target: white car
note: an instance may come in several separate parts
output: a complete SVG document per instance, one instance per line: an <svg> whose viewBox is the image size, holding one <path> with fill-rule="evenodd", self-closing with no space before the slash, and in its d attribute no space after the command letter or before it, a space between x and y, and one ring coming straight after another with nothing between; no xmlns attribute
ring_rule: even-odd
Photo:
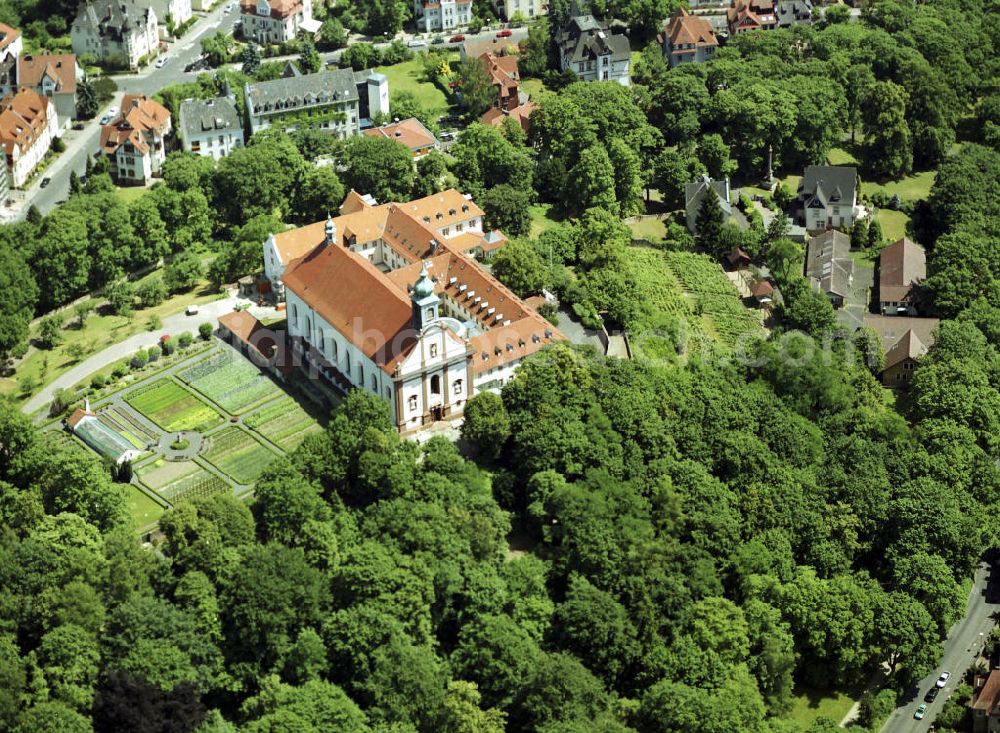
<svg viewBox="0 0 1000 733"><path fill-rule="evenodd" d="M118 108L115 106L111 106L106 113L108 117L112 118L116 116L118 113Z"/></svg>
<svg viewBox="0 0 1000 733"><path fill-rule="evenodd" d="M951 674L950 672L946 671L941 674L936 682L936 687L943 688L946 684L950 678Z"/></svg>
<svg viewBox="0 0 1000 733"><path fill-rule="evenodd" d="M408 42L407 46L410 48L419 49L423 48L427 48L427 43L424 41L419 39L415 39Z"/></svg>
<svg viewBox="0 0 1000 733"><path fill-rule="evenodd" d="M159 58L155 63L155 68L163 68L169 60L168 56L164 55Z"/></svg>

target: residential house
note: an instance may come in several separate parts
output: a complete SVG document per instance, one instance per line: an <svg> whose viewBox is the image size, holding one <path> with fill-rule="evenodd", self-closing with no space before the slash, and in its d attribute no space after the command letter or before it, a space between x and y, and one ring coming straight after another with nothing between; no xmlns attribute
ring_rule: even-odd
<svg viewBox="0 0 1000 733"><path fill-rule="evenodd" d="M295 39L300 32L313 33L318 31L320 23L312 18L312 0L240 0L241 16L241 29L243 37L248 40L252 40L262 45L279 44Z"/></svg>
<svg viewBox="0 0 1000 733"><path fill-rule="evenodd" d="M724 258L729 270L734 271L739 271L747 268L752 264L752 259L749 254L745 252L742 248L736 247L735 249L727 253Z"/></svg>
<svg viewBox="0 0 1000 733"><path fill-rule="evenodd" d="M225 96L208 100L197 100L189 99L182 102L179 109L179 127L183 150L218 160L228 155L235 149L242 147L244 143L243 125L238 111L233 100Z"/></svg>
<svg viewBox="0 0 1000 733"><path fill-rule="evenodd" d="M705 195L715 195L718 199L726 221L732 216L732 210L731 193L728 178L721 181L714 180L705 175L699 180L685 185L685 208L687 229L693 234L697 234L697 217Z"/></svg>
<svg viewBox="0 0 1000 733"><path fill-rule="evenodd" d="M413 0L413 16L417 31L428 33L466 27L472 23L472 0Z"/></svg>
<svg viewBox="0 0 1000 733"><path fill-rule="evenodd" d="M834 308L840 308L849 295L854 275L854 262L850 254L850 238L840 231L830 230L808 239L805 267L805 275L813 286L828 297Z"/></svg>
<svg viewBox="0 0 1000 733"><path fill-rule="evenodd" d="M45 54L36 56L22 56L18 62L18 86L30 88L43 96L51 98L62 126L67 128L76 117L76 89L78 80L82 78L82 72L77 64L75 54Z"/></svg>
<svg viewBox="0 0 1000 733"><path fill-rule="evenodd" d="M386 76L370 71L354 72L349 69L338 69L305 75L297 74L268 81L245 84L245 97L251 134L275 126L290 132L298 129L309 128L319 129L341 138L349 137L360 134L362 128L370 126L370 118L377 114L389 115L389 91Z"/></svg>
<svg viewBox="0 0 1000 733"><path fill-rule="evenodd" d="M516 56L504 56L498 57L490 53L484 53L479 59L492 83L496 95L492 106L500 109L509 111L520 105L520 79Z"/></svg>
<svg viewBox="0 0 1000 733"><path fill-rule="evenodd" d="M137 69L142 61L158 51L158 21L156 13L148 3L137 0L83 0L71 28L72 48L77 57L89 56L108 66Z"/></svg>
<svg viewBox="0 0 1000 733"><path fill-rule="evenodd" d="M219 0L192 0L192 9L197 11L206 12L212 9Z"/></svg>
<svg viewBox="0 0 1000 733"><path fill-rule="evenodd" d="M919 358L924 355L934 342L934 331L939 322L938 318L919 318L904 316L889 316L866 314L863 321L865 326L871 328L880 338L885 357L881 381L885 387L908 387Z"/></svg>
<svg viewBox="0 0 1000 733"><path fill-rule="evenodd" d="M777 0L775 4L775 12L778 22L777 28L786 28L798 25L811 25L813 18L813 4L811 0Z"/></svg>
<svg viewBox="0 0 1000 733"><path fill-rule="evenodd" d="M926 277L926 254L924 248L904 237L883 249L879 257L879 294L880 312L885 315L918 315L918 286Z"/></svg>
<svg viewBox="0 0 1000 733"><path fill-rule="evenodd" d="M189 21L193 16L192 0L147 0L156 14L160 39L166 40L172 37L175 30Z"/></svg>
<svg viewBox="0 0 1000 733"><path fill-rule="evenodd" d="M831 227L852 227L858 214L856 197L857 189L857 171L854 166L811 165L806 167L804 175L799 184L797 194L799 204L802 208L800 222L809 231L821 230Z"/></svg>
<svg viewBox="0 0 1000 733"><path fill-rule="evenodd" d="M681 6L675 12L666 26L661 41L665 58L667 59L671 68L684 63L703 63L713 58L718 47L718 42L711 23L707 19L690 14Z"/></svg>
<svg viewBox="0 0 1000 733"><path fill-rule="evenodd" d="M14 188L22 188L30 174L44 157L50 147L52 140L58 136L59 125L56 110L50 99L30 89L24 88L8 94L0 102L0 143L4 148L9 185Z"/></svg>
<svg viewBox="0 0 1000 733"><path fill-rule="evenodd" d="M365 130L364 134L373 137L380 137L394 140L404 145L409 149L415 158L420 158L439 147L438 139L416 118L408 118L403 120Z"/></svg>
<svg viewBox="0 0 1000 733"><path fill-rule="evenodd" d="M144 185L159 174L166 154L165 140L172 130L171 116L168 110L157 102L143 95L124 95L121 112L109 123L101 128L101 148L103 153L109 157L111 177L119 184L135 184Z"/></svg>
<svg viewBox="0 0 1000 733"><path fill-rule="evenodd" d="M571 71L582 81L615 81L624 86L630 85L630 66L631 52L628 38L620 34L612 34L604 23L599 22L591 15L580 15L571 18L565 27L556 31L555 40L559 53L561 69Z"/></svg>
<svg viewBox="0 0 1000 733"><path fill-rule="evenodd" d="M23 48L23 39L19 30L0 22L0 94L7 94L17 86L17 63Z"/></svg>
<svg viewBox="0 0 1000 733"><path fill-rule="evenodd" d="M11 183L9 170L6 164L0 166L0 206L7 205L10 200Z"/></svg>
<svg viewBox="0 0 1000 733"><path fill-rule="evenodd" d="M732 0L731 5L726 14L727 23L730 36L756 30L774 30L778 25L778 18L775 8L775 0Z"/></svg>
<svg viewBox="0 0 1000 733"><path fill-rule="evenodd" d="M480 123L496 127L500 127L503 123L504 119L509 118L518 123L521 128L526 134L530 133L530 119L531 115L539 106L533 101L529 100L510 110L494 107L486 111L480 118Z"/></svg>
<svg viewBox="0 0 1000 733"><path fill-rule="evenodd" d="M465 40L460 48L460 61L469 58L480 58L483 54L490 53L497 57L516 55L520 50L520 45L509 38L498 38L491 36L483 38L472 38Z"/></svg>
<svg viewBox="0 0 1000 733"><path fill-rule="evenodd" d="M548 3L544 0L496 0L495 6L500 15L509 21L516 16L520 16L526 19L530 19L547 14L548 10Z"/></svg>
<svg viewBox="0 0 1000 733"><path fill-rule="evenodd" d="M562 334L466 254L483 237L482 212L469 197L453 189L415 201L375 205L352 191L338 217L268 237L264 245L265 274L279 300L285 300L291 358L333 392L362 388L386 400L397 428L403 433L459 416L470 398L483 390L496 390L511 379L522 359L563 338Z"/></svg>
<svg viewBox="0 0 1000 733"><path fill-rule="evenodd" d="M968 704L972 712L972 729L974 733L1000 733L1000 669L992 669L985 678L977 675L974 694Z"/></svg>

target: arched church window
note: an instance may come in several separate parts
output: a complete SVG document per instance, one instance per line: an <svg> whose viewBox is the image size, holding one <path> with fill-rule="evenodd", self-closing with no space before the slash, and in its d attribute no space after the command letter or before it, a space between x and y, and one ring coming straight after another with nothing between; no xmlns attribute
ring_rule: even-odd
<svg viewBox="0 0 1000 733"><path fill-rule="evenodd" d="M440 375L432 375L430 382L430 389L432 394L437 395L441 395L441 380Z"/></svg>

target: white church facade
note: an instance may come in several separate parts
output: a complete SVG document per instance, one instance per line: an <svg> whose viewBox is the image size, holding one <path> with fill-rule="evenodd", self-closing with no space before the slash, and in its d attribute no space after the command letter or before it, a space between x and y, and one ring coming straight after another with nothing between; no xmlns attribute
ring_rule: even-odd
<svg viewBox="0 0 1000 733"><path fill-rule="evenodd" d="M521 359L564 337L477 263L471 253L482 253L484 241L492 246L503 235L482 231L483 211L459 191L451 190L409 203L380 205L352 191L341 208L341 216L269 237L264 244L265 275L278 301L285 301L289 339L295 360L342 391L362 387L389 402L395 424L403 432L460 415L470 397L485 389L497 389L511 378Z"/></svg>

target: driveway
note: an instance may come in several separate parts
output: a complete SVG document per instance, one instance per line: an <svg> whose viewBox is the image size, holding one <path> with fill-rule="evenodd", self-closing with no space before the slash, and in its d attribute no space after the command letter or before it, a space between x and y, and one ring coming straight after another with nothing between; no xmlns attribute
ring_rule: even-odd
<svg viewBox="0 0 1000 733"><path fill-rule="evenodd" d="M854 274L850 292L845 300L845 304L837 312L837 321L851 332L863 326L864 317L869 309L870 295L874 280L874 268L860 267L855 262Z"/></svg>
<svg viewBox="0 0 1000 733"><path fill-rule="evenodd" d="M234 310L235 306L249 304L247 300L232 296L199 306L198 315L188 316L182 311L163 319L162 327L154 331L139 333L111 346L79 363L44 387L41 391L21 406L23 412L30 414L49 404L56 389L71 387L105 366L128 358L140 348L147 348L156 344L162 335L167 334L174 336L186 331L196 334L199 325L206 321L215 323L219 317ZM273 308L252 306L249 311L258 318L273 316L276 312Z"/></svg>
<svg viewBox="0 0 1000 733"><path fill-rule="evenodd" d="M902 696L901 703L882 729L882 733L922 733L929 730L942 707L942 703L954 693L956 687L961 684L964 673L978 655L984 641L992 630L995 624L991 616L1000 610L1000 570L995 557L992 565L983 561L978 567L964 617L952 627L944 644L944 652L939 666ZM926 717L919 721L912 718L916 709L923 701L923 697L943 671L950 671L952 676L936 700L928 705Z"/></svg>

